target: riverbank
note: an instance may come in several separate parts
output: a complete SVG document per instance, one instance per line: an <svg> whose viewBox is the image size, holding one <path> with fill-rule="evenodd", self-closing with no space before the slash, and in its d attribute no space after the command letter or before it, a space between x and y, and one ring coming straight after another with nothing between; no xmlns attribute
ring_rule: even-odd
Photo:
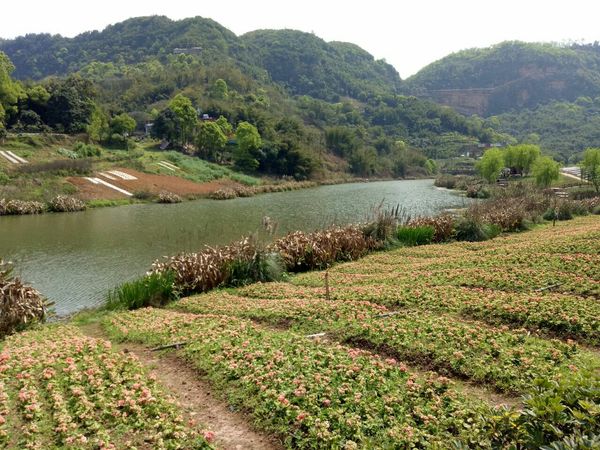
<svg viewBox="0 0 600 450"><path fill-rule="evenodd" d="M243 236L257 234L261 240L267 241L297 230L309 232L335 225L367 221L374 207L383 203L384 208L400 205L403 210L415 216L433 216L447 209L463 208L473 201L450 192L434 189L431 180L414 180L343 184L277 193L268 193L249 198L240 198L219 202L207 199L202 199L167 205L148 203L136 203L123 208L95 208L75 214L47 214L31 216L8 216L0 218L3 232L0 236L0 256L14 262L18 273L48 297L57 300L56 311L62 315L84 307L96 306L104 301L107 289L144 274L155 259L185 251L191 252L200 250L206 245L215 246L237 241ZM272 238L263 231L262 223L266 215L278 226Z"/></svg>
<svg viewBox="0 0 600 450"><path fill-rule="evenodd" d="M156 148L154 142L141 142L133 150L120 150L82 143L75 137L63 135L33 135L29 136L15 136L4 141L0 148L0 199L19 202L19 207L0 209L0 215L28 213L59 212L47 206L57 197L68 197L85 202L86 207L100 207L152 202L171 203L202 198L209 198L222 200L274 192L282 192L324 185L384 180L380 178L367 179L350 176L344 173L328 173L327 178L304 181L253 176L234 171L230 166L214 164L176 151L163 151Z"/></svg>

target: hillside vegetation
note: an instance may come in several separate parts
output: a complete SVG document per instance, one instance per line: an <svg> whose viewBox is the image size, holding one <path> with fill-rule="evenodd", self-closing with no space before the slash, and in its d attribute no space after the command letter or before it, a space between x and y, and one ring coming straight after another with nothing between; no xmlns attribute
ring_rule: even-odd
<svg viewBox="0 0 600 450"><path fill-rule="evenodd" d="M504 139L479 118L468 118L435 103L396 94L401 82L394 69L353 44L336 42L328 43L311 34L292 31L258 31L239 37L210 20L197 18L175 21L162 17L145 17L125 21L98 32L85 33L74 38L43 35L32 35L0 42L0 48L9 56L3 60L3 72L13 96L2 100L6 111L4 122L8 131L87 133L90 140L118 148L135 148L135 143L126 135L143 132L144 124L154 122L153 136L168 142L172 148L253 174L281 177L328 179L349 173L361 177L383 176L388 177L423 176L433 174L436 166L428 159L456 153L462 146ZM251 130L252 140L240 138L240 130ZM39 82L10 80L14 78L42 78Z"/></svg>
<svg viewBox="0 0 600 450"><path fill-rule="evenodd" d="M454 53L425 67L415 75L406 80L404 87L407 92L427 96L446 104L459 107L463 112L476 113L486 116L523 108L530 108L555 100L574 101L577 97L584 96L595 97L600 95L600 47L597 42L590 45L560 45L536 43L527 43L515 41L502 43L486 48L469 49Z"/></svg>

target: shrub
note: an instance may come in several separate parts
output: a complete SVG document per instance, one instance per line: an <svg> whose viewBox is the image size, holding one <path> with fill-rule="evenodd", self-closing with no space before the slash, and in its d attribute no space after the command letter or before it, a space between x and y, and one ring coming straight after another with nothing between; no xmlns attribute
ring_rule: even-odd
<svg viewBox="0 0 600 450"><path fill-rule="evenodd" d="M322 269L337 261L344 261L353 260L365 255L377 245L373 238L366 237L361 227L352 225L345 227L336 227L321 231L306 233L298 231L291 233L273 242L268 249L279 254L287 270L293 272L298 272L316 269Z"/></svg>
<svg viewBox="0 0 600 450"><path fill-rule="evenodd" d="M158 203L162 203L169 204L178 203L182 202L182 198L178 195L174 193L166 191L161 191L158 196L158 200L157 198Z"/></svg>
<svg viewBox="0 0 600 450"><path fill-rule="evenodd" d="M80 158L96 157L101 156L101 152L100 148L92 144L86 144L82 142L77 142L73 148L73 152L76 153L77 157Z"/></svg>
<svg viewBox="0 0 600 450"><path fill-rule="evenodd" d="M465 216L456 223L455 228L455 238L459 241L468 241L470 242L485 241L497 236L502 231L500 226L496 224L486 224L479 221L478 218L470 216Z"/></svg>
<svg viewBox="0 0 600 450"><path fill-rule="evenodd" d="M454 218L448 214L443 214L433 217L420 217L410 220L407 225L413 227L426 226L434 228L433 242L444 242L449 240L452 238L454 229Z"/></svg>
<svg viewBox="0 0 600 450"><path fill-rule="evenodd" d="M111 310L126 309L130 310L150 306L156 307L161 306L177 298L177 291L174 286L175 275L169 270L163 272L149 274L140 279L124 283L108 293L105 305L105 308Z"/></svg>
<svg viewBox="0 0 600 450"><path fill-rule="evenodd" d="M251 273L257 277L256 281L271 281L271 277L275 272L270 269L270 264L262 260L266 258L263 251L259 249L254 238L247 237L238 242L227 246L215 247L207 247L200 253L183 253L170 258L165 261L155 261L149 273L158 274L168 272L172 272L174 276L174 285L178 291L187 294L207 291L217 287L248 282Z"/></svg>
<svg viewBox="0 0 600 450"><path fill-rule="evenodd" d="M283 272L282 264L278 255L274 253L267 254L261 251L257 251L252 258L241 258L235 259L226 265L227 273L228 271L226 284L229 286L241 286L257 282L263 282L281 280Z"/></svg>
<svg viewBox="0 0 600 450"><path fill-rule="evenodd" d="M256 193L255 189L245 186L239 185L234 188L234 189L236 196L241 197L251 197L255 195Z"/></svg>
<svg viewBox="0 0 600 450"><path fill-rule="evenodd" d="M86 209L86 204L82 201L76 198L62 195L58 195L52 199L49 203L48 207L50 211L57 212L70 212L81 211Z"/></svg>
<svg viewBox="0 0 600 450"><path fill-rule="evenodd" d="M432 243L435 232L434 228L429 226L405 226L397 228L396 235L398 241L405 245L410 246L424 245Z"/></svg>
<svg viewBox="0 0 600 450"><path fill-rule="evenodd" d="M365 237L375 244L377 248L382 248L396 244L396 231L399 224L406 224L410 219L406 212L398 205L389 209L384 209L383 202L371 211L369 223L363 226L363 233Z"/></svg>
<svg viewBox="0 0 600 450"><path fill-rule="evenodd" d="M16 215L39 214L45 212L46 208L44 204L40 202L34 201L10 200L0 199L0 215Z"/></svg>
<svg viewBox="0 0 600 450"><path fill-rule="evenodd" d="M23 284L20 279L12 276L12 266L0 260L0 337L22 329L34 323L42 321L47 317L48 308L50 305L42 295L38 291L31 287Z"/></svg>
<svg viewBox="0 0 600 450"><path fill-rule="evenodd" d="M556 215L557 219L562 221L565 220L569 220L573 219L573 205L568 201L563 201L558 204L556 208Z"/></svg>
<svg viewBox="0 0 600 450"><path fill-rule="evenodd" d="M538 448L550 450L585 449L598 448L599 443L597 406L600 402L600 382L597 374L581 370L557 379L537 379L534 383L534 389L524 398L522 411L516 411L506 409L487 418L489 429L495 431L492 443L493 448L510 448L517 441L521 448Z"/></svg>
<svg viewBox="0 0 600 450"><path fill-rule="evenodd" d="M235 190L227 188L223 188L215 191L208 195L212 199L219 200L223 200L232 199L237 197L237 194Z"/></svg>

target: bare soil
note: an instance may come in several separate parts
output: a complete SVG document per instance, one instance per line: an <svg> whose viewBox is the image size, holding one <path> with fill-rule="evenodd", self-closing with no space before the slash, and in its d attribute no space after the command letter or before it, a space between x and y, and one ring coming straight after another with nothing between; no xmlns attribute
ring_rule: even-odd
<svg viewBox="0 0 600 450"><path fill-rule="evenodd" d="M202 183L198 183L175 176L165 175L149 174L126 168L114 168L110 170L118 170L131 175L137 178L136 180L124 180L114 176L115 180L107 179L97 174L92 175L109 183L132 193L143 191L157 194L163 191L171 192L184 197L189 196L199 197L206 196L215 191L227 187L231 187L238 184L226 179ZM84 177L70 177L66 180L78 188L77 196L83 200L104 199L110 200L126 198L128 196L103 185L97 185L92 183Z"/></svg>
<svg viewBox="0 0 600 450"><path fill-rule="evenodd" d="M284 447L274 438L256 431L250 424L251 419L242 413L231 410L228 404L216 396L206 381L202 380L194 369L172 351L164 352L153 352L143 345L127 343L114 346L121 351L134 354L143 365L153 374L166 391L171 394L182 409L181 413L187 420L191 419L215 433L215 446L221 450L278 450ZM106 339L105 331L97 324L82 326L82 331L92 337Z"/></svg>

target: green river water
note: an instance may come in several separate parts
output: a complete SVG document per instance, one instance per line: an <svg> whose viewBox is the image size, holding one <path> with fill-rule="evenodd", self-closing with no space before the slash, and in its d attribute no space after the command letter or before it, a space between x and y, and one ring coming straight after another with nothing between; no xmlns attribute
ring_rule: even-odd
<svg viewBox="0 0 600 450"><path fill-rule="evenodd" d="M294 230L311 230L330 225L364 221L372 208L383 201L390 206L398 204L412 215L432 215L446 209L465 207L469 200L450 191L434 187L431 180L414 180L347 184L330 186L223 201L201 200L171 205L141 204L121 207L96 209L78 213L48 214L36 216L0 217L0 258L14 262L15 272L54 302L56 314L61 315L101 303L108 289L124 281L138 277L145 272L156 258L175 254L181 251L199 250L204 245L224 244L261 229L262 217L268 216L278 223L278 235Z"/></svg>

